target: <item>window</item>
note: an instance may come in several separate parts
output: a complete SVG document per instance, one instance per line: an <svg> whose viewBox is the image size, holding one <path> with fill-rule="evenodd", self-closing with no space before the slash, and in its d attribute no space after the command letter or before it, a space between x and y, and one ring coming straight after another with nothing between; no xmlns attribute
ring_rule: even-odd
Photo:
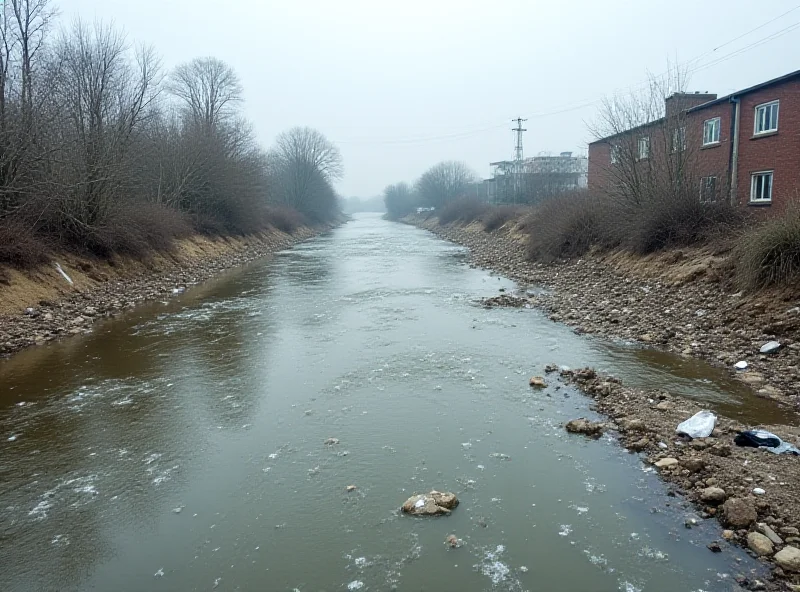
<svg viewBox="0 0 800 592"><path fill-rule="evenodd" d="M677 152L682 151L686 149L686 127L677 128L673 131L672 146L672 151Z"/></svg>
<svg viewBox="0 0 800 592"><path fill-rule="evenodd" d="M751 176L751 188L750 201L754 203L770 203L772 198L773 171L765 171L763 172L753 173Z"/></svg>
<svg viewBox="0 0 800 592"><path fill-rule="evenodd" d="M720 142L720 125L721 119L717 117L715 118L704 121L703 132L703 146L718 143Z"/></svg>
<svg viewBox="0 0 800 592"><path fill-rule="evenodd" d="M620 146L615 144L611 144L610 155L612 165L619 162L621 155L621 150Z"/></svg>
<svg viewBox="0 0 800 592"><path fill-rule="evenodd" d="M649 136L645 136L638 139L638 159L643 160L649 158L650 142Z"/></svg>
<svg viewBox="0 0 800 592"><path fill-rule="evenodd" d="M707 177L702 177L700 183L700 202L707 203L716 201L717 195L717 176L709 176Z"/></svg>
<svg viewBox="0 0 800 592"><path fill-rule="evenodd" d="M754 135L777 131L778 127L778 122L779 100L756 106L755 111L755 126Z"/></svg>

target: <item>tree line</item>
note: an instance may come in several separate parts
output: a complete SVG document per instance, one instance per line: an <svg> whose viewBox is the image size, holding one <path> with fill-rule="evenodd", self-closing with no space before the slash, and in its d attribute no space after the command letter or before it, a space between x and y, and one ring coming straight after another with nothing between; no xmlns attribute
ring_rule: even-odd
<svg viewBox="0 0 800 592"><path fill-rule="evenodd" d="M434 208L439 208L460 198L470 197L471 189L479 179L478 175L465 163L458 161L443 161L433 166L423 173L417 181L412 184L405 182L401 182L389 185L384 189L384 200L387 212L387 217L391 219L398 219L410 213L419 207Z"/></svg>
<svg viewBox="0 0 800 592"><path fill-rule="evenodd" d="M274 225L288 231L301 224L328 221L338 215L338 199L333 185L344 173L339 149L317 130L299 127L281 133L267 151L257 143L252 126L242 114L242 83L232 67L213 57L198 57L167 72L154 48L130 42L122 31L113 25L78 21L56 29L57 10L50 0L6 0L0 9L0 263L34 264L47 247L68 247L103 255L115 252L138 252L163 245L173 238L196 231L222 234L253 233Z"/></svg>

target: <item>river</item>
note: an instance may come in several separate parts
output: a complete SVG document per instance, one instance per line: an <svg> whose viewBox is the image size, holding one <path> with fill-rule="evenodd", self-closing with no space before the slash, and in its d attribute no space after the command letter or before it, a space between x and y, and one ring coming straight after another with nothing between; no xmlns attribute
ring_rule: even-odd
<svg viewBox="0 0 800 592"><path fill-rule="evenodd" d="M25 351L0 365L0 591L174 591L178 590L373 591L728 591L735 575L759 568L739 549L713 555L704 545L720 536L715 520L687 530L682 523L693 512L641 462L607 437L594 441L566 434L561 425L572 417L592 416L587 398L553 380L545 391L531 391L527 380L552 362L573 367L591 365L643 386L659 386L707 400L714 409L757 416L770 415L722 372L702 364L576 334L535 310L483 309L475 300L515 288L509 280L469 267L465 251L417 228L388 222L375 215L359 215L342 227L267 259L228 273L172 299L143 306L122 317L97 324L93 334ZM456 491L462 503L448 518L414 519L397 511L408 496L432 489ZM464 542L451 550L444 541L452 533Z"/></svg>

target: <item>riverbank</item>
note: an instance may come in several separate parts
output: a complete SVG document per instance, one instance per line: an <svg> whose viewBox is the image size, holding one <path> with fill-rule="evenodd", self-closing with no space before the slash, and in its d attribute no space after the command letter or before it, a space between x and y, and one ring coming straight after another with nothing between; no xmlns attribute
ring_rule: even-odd
<svg viewBox="0 0 800 592"><path fill-rule="evenodd" d="M437 218L413 216L403 220L470 249L471 264L495 270L525 286L546 288L513 295L503 293L485 303L490 306L530 306L545 309L551 320L571 325L576 333L593 333L637 342L702 359L727 368L761 395L796 411L800 394L797 329L800 319L797 303L770 295L748 296L723 290L719 281L721 259L709 251L684 251L638 259L619 253L548 265L526 261L525 236L512 224L487 234L480 225L439 225ZM772 454L766 451L735 446L732 439L740 431L753 427L721 416L711 437L690 440L677 437L676 426L703 408L697 402L664 392L628 388L612 377L602 377L589 370L560 372L561 380L576 387L595 400L596 409L611 420L604 426L617 432L621 445L633 452L642 453L647 464L699 509L696 518L688 516L685 526L691 528L695 521L717 517L725 529L723 539L706 541L711 553L733 543L749 549L772 566L776 580L766 583L743 580L739 584L750 590L800 590L800 564L790 570L784 558L800 548L800 506L795 495L800 487L800 457ZM800 443L800 429L786 425L759 426L794 444ZM780 340L781 347L776 354L760 355L759 348L770 340ZM735 372L733 364L741 360L749 362L747 372ZM789 550L774 559L785 546Z"/></svg>
<svg viewBox="0 0 800 592"><path fill-rule="evenodd" d="M519 295L514 304L535 306L548 312L551 320L567 324L579 333L591 333L638 343L697 358L727 369L737 378L750 385L759 396L772 399L795 410L800 409L800 302L791 294L774 291L749 296L725 287L725 258L710 249L686 249L638 258L624 253L592 254L580 259L550 264L531 262L526 259L525 235L512 222L493 232L486 232L479 223L464 225L440 225L435 217L411 216L403 221L425 228L441 237L469 248L471 261L474 265L495 270L525 286L543 287L546 291ZM778 351L768 355L760 354L759 349L772 340L782 344ZM749 367L743 372L735 370L734 363L746 361Z"/></svg>
<svg viewBox="0 0 800 592"><path fill-rule="evenodd" d="M328 226L299 228L290 234L274 230L244 237L217 237L195 236L178 241L170 251L153 253L144 259L117 257L107 260L66 254L53 258L51 264L26 272L10 268L2 268L4 280L0 285L0 355L6 357L25 348L46 343L72 335L88 333L96 322L122 313L146 301L171 297L224 271L247 263L284 249L327 230ZM60 273L56 263L69 279Z"/></svg>

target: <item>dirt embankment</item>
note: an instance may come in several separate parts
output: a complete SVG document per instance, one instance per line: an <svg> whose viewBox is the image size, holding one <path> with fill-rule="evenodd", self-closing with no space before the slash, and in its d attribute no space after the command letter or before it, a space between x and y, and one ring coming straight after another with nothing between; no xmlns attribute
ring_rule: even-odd
<svg viewBox="0 0 800 592"><path fill-rule="evenodd" d="M797 294L773 292L751 296L725 289L719 279L724 275L724 259L708 249L685 249L642 258L622 253L591 255L578 260L553 264L545 264L526 261L525 236L509 224L497 231L486 233L480 224L441 226L436 218L409 217L406 221L427 229L444 238L470 248L472 264L498 271L525 286L532 285L547 288L545 293L519 295L531 304L548 311L551 319L574 327L576 332L597 334L639 342L684 355L698 357L728 369L762 396L800 409L800 298ZM760 347L771 341L778 341L782 347L771 355L760 354ZM737 372L733 365L744 360L748 365L745 372Z"/></svg>
<svg viewBox="0 0 800 592"><path fill-rule="evenodd" d="M67 254L53 258L52 264L27 272L6 268L1 269L4 280L0 284L0 355L7 356L28 346L45 343L71 335L90 332L93 323L100 319L116 315L145 301L170 296L226 270L249 262L311 237L322 230L304 227L290 235L276 230L247 237L211 238L199 236L179 241L171 252L154 254L145 260L117 257L110 260L93 259ZM73 283L69 282L56 268L57 263Z"/></svg>

